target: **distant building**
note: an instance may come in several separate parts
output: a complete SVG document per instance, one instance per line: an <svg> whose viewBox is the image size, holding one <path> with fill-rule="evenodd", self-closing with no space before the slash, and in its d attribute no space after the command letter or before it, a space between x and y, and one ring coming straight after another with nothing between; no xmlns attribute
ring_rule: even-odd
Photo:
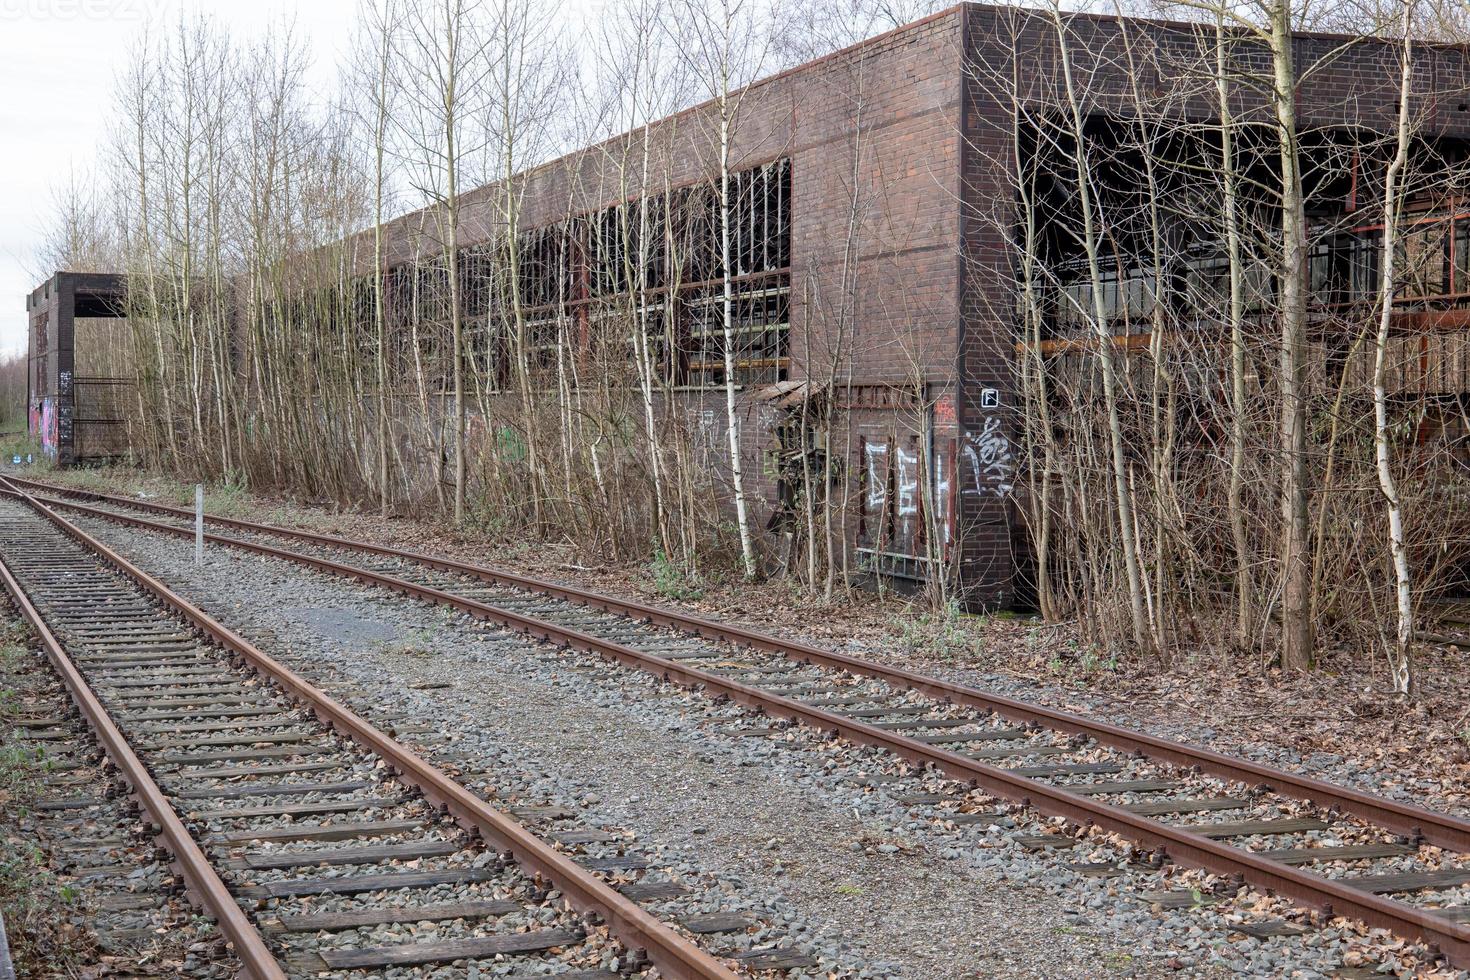
<svg viewBox="0 0 1470 980"><path fill-rule="evenodd" d="M127 442L124 398L132 383L126 357L132 339L121 332L127 330L125 277L117 274L58 272L27 296L28 330L28 430L47 456L61 465L109 460L126 454Z"/></svg>

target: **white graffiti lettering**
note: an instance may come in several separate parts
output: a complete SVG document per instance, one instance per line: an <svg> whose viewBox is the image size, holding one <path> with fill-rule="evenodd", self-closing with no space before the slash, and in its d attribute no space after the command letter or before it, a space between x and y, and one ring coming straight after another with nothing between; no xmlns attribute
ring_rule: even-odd
<svg viewBox="0 0 1470 980"><path fill-rule="evenodd" d="M899 517L906 518L917 515L919 507L918 453L898 447L895 453L897 472L897 513Z"/></svg>
<svg viewBox="0 0 1470 980"><path fill-rule="evenodd" d="M981 432L967 432L962 450L970 471L969 476L974 484L964 486L962 493L973 496L990 494L1005 496L1013 491L1014 465L1009 441L1002 429L1000 418L987 417Z"/></svg>
<svg viewBox="0 0 1470 980"><path fill-rule="evenodd" d="M881 513L886 503L888 478L887 469L887 461L888 447L882 443L866 443L865 448L868 492L867 497L868 511L875 513Z"/></svg>

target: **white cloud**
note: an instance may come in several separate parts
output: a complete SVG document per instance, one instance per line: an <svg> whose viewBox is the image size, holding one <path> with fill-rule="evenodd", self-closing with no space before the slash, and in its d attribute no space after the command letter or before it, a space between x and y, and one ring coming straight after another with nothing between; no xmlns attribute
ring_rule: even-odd
<svg viewBox="0 0 1470 980"><path fill-rule="evenodd" d="M108 130L114 80L147 22L170 24L183 12L205 11L241 39L258 35L273 24L294 23L313 55L313 79L319 92L330 90L355 17L356 0L314 0L299 4L285 0L200 0L187 4L174 0L0 0L0 354L24 350L26 343L25 295L52 270L37 270L35 256L53 199L51 190L73 170L87 172Z"/></svg>

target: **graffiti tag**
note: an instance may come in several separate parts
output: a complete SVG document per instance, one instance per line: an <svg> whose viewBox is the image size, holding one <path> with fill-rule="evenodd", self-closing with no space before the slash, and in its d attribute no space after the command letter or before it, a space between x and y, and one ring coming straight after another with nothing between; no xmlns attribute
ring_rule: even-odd
<svg viewBox="0 0 1470 980"><path fill-rule="evenodd" d="M1009 441L1002 429L1000 419L993 416L986 419L980 432L967 432L962 450L972 483L963 487L962 493L973 496L981 496L989 493L999 497L1012 493L1014 472L1013 455Z"/></svg>

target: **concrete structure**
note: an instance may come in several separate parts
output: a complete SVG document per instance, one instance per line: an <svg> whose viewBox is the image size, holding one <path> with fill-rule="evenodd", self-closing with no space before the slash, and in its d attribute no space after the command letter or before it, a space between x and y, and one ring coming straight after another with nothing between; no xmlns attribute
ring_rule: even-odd
<svg viewBox="0 0 1470 980"><path fill-rule="evenodd" d="M117 343L116 328L125 327L126 278L115 274L58 272L27 296L28 330L28 433L41 444L43 451L60 465L112 459L126 453L126 426L122 393L132 383L127 378L127 364L118 357L125 345Z"/></svg>

